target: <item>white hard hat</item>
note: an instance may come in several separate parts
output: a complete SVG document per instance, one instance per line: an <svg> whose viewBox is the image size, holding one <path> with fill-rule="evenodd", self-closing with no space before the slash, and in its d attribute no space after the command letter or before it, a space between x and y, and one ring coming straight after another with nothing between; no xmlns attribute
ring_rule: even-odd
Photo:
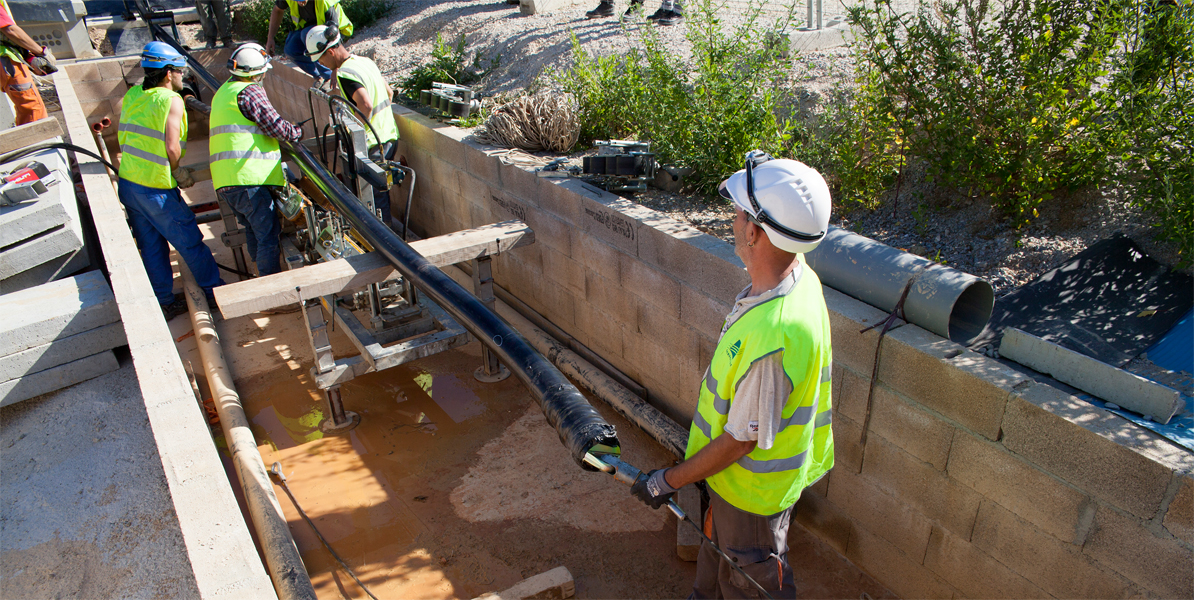
<svg viewBox="0 0 1194 600"><path fill-rule="evenodd" d="M815 249L826 234L831 212L831 195L825 180L816 170L798 161L787 159L775 159L757 149L746 154L746 168L735 173L720 184L719 193L734 202L737 207L746 212L749 219L763 228L772 244L782 250L792 253L804 253Z"/></svg>
<svg viewBox="0 0 1194 600"><path fill-rule="evenodd" d="M270 59L264 48L256 43L244 43L231 53L227 66L228 70L233 74L242 77L250 77L264 73L271 68Z"/></svg>
<svg viewBox="0 0 1194 600"><path fill-rule="evenodd" d="M311 28L308 32L304 41L306 49L306 54L314 61L318 61L326 51L341 44L340 32L335 28L322 25L318 25Z"/></svg>

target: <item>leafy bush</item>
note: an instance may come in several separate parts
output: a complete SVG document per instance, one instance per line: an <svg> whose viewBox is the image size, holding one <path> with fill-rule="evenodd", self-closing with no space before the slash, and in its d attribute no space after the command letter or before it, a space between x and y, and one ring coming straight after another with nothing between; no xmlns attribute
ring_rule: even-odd
<svg viewBox="0 0 1194 600"><path fill-rule="evenodd" d="M692 60L686 60L666 47L652 27L627 28L627 35L634 35L641 45L624 56L595 57L585 53L573 35L574 66L562 77L564 88L577 98L582 125L581 142L597 139L635 138L649 140L662 161L695 168L694 181L702 191L711 191L723 177L741 168L745 152L757 147L778 155L790 144L797 126L792 119L781 116L788 65L771 39L789 23L783 19L771 30L760 25L760 5L753 5L745 24L728 32L716 17L717 6L710 0L701 0L688 8L686 34L692 46Z"/></svg>
<svg viewBox="0 0 1194 600"><path fill-rule="evenodd" d="M435 45L433 48L430 63L418 67L405 79L399 83L399 88L408 98L417 99L421 90L430 89L433 82L454 83L461 85L469 85L477 82L500 66L501 55L494 55L488 58L483 58L480 52L475 52L471 61L467 60L466 41L463 33L454 44L448 45L437 32Z"/></svg>
<svg viewBox="0 0 1194 600"><path fill-rule="evenodd" d="M249 39L255 40L264 45L268 35L269 18L275 4L274 0L249 0L235 9L235 24L242 35ZM371 25L387 14L393 7L392 0L342 0L341 5L348 19L353 23L356 30ZM275 39L275 43L279 51L283 49L287 35L295 29L287 11L282 18Z"/></svg>
<svg viewBox="0 0 1194 600"><path fill-rule="evenodd" d="M1189 265L1194 255L1194 110L1194 10L1190 3L1172 3L1152 0L1134 5L1126 12L1125 33L1117 68L1105 95L1105 100L1116 126L1107 128L1110 144L1118 148L1123 159L1119 164L1119 180L1125 183L1133 200L1157 217L1164 236L1178 244L1183 263Z"/></svg>

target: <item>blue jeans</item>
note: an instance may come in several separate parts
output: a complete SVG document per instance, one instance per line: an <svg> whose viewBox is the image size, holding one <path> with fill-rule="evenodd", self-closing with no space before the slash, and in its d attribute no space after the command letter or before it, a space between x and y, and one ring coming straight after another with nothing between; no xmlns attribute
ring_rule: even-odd
<svg viewBox="0 0 1194 600"><path fill-rule="evenodd" d="M269 186L226 186L218 190L219 195L227 202L246 231L246 241L249 252L254 258L260 277L280 272L280 259L279 238L282 226L273 206L273 198Z"/></svg>
<svg viewBox="0 0 1194 600"><path fill-rule="evenodd" d="M295 62L298 67L316 79L330 79L332 74L330 69L317 62L310 59L306 54L306 47L305 43L306 35L312 27L308 27L289 33L284 46L284 53Z"/></svg>
<svg viewBox="0 0 1194 600"><path fill-rule="evenodd" d="M128 212L131 229L139 246L144 266L158 302L164 305L173 302L173 273L170 261L168 244L174 246L202 289L210 295L211 289L222 284L218 268L211 251L204 243L193 212L185 204L178 189L160 189L143 186L122 178L118 181L118 196Z"/></svg>

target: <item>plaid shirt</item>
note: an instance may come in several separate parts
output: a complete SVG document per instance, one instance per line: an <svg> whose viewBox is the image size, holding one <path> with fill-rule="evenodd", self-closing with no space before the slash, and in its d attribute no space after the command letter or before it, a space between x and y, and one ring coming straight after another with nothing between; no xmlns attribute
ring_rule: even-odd
<svg viewBox="0 0 1194 600"><path fill-rule="evenodd" d="M244 116L258 125L264 134L276 139L296 142L301 140L303 135L301 128L285 120L279 115L270 102L263 88L259 85L254 84L247 87L238 94L237 100L239 109Z"/></svg>

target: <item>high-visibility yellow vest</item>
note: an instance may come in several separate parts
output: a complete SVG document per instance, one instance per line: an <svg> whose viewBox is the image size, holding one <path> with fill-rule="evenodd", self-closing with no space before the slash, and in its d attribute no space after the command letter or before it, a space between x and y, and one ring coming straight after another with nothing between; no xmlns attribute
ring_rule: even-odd
<svg viewBox="0 0 1194 600"><path fill-rule="evenodd" d="M8 57L11 60L17 63L24 63L24 59L22 55L19 51L9 47L5 44L0 44L0 56ZM12 19L12 13L5 0L0 0L0 9Z"/></svg>
<svg viewBox="0 0 1194 600"><path fill-rule="evenodd" d="M261 132L257 124L244 116L238 106L237 99L240 92L254 83L232 79L222 85L213 98L211 106L209 147L212 181L215 189L232 186L284 185L280 146L277 140Z"/></svg>
<svg viewBox="0 0 1194 600"><path fill-rule="evenodd" d="M119 177L150 188L167 189L177 187L166 151L165 128L172 101L181 96L168 88L156 87L146 90L139 84L129 89L123 99L118 128L118 140L121 150ZM185 157L188 120L184 110L180 125L180 144Z"/></svg>
<svg viewBox="0 0 1194 600"><path fill-rule="evenodd" d="M369 116L369 121L382 143L398 139L399 134L392 108L392 95L389 85L374 62L366 58L353 55L338 68L337 75L361 84L369 95L373 113ZM372 132L368 132L370 146L379 145L378 140L374 138ZM348 101L353 102L352 98L345 97ZM346 93L341 89L342 96Z"/></svg>
<svg viewBox="0 0 1194 600"><path fill-rule="evenodd" d="M300 30L308 26L321 25L329 7L334 7L337 17L338 28L342 36L348 37L353 34L354 26L345 13L338 0L315 0L316 19L320 21L313 23L308 23L300 17L298 5L294 0L287 0L291 18L296 30Z"/></svg>
<svg viewBox="0 0 1194 600"><path fill-rule="evenodd" d="M834 464L831 420L832 356L829 319L820 282L810 268L804 266L798 282L788 294L767 300L750 308L726 330L717 346L701 389L689 436L686 458L690 458L723 432L738 384L755 361L782 350L784 369L794 388L784 404L773 445L768 449L757 448L720 472L707 478L707 484L737 509L760 515L772 515L794 504L799 498L802 490L825 474Z"/></svg>

